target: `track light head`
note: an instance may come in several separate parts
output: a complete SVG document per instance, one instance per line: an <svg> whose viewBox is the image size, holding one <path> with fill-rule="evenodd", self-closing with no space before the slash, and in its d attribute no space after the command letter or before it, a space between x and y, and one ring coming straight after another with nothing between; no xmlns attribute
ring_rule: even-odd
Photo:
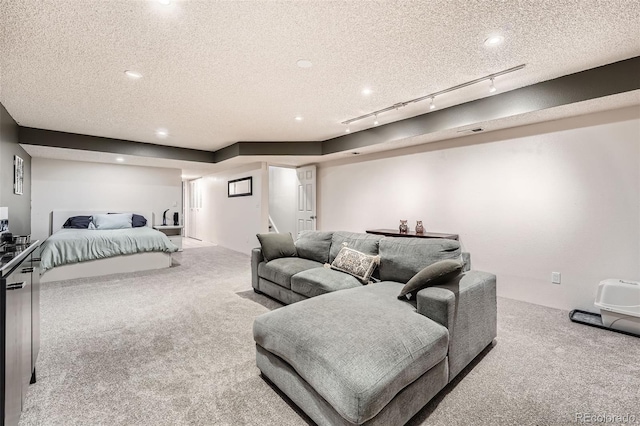
<svg viewBox="0 0 640 426"><path fill-rule="evenodd" d="M406 101L400 102L384 108L364 114L360 116L346 120L343 124L348 125L351 123L361 120L370 119L370 117L375 116L373 125L376 126L379 124L378 117L379 114L399 109L413 103L421 102L430 99L429 111L436 109L435 101L435 97L466 87L490 80L489 93L493 94L498 91L493 81L496 77L511 73L522 69L526 67L526 64L522 64L517 66L487 75L441 90L433 92L417 98Z"/></svg>

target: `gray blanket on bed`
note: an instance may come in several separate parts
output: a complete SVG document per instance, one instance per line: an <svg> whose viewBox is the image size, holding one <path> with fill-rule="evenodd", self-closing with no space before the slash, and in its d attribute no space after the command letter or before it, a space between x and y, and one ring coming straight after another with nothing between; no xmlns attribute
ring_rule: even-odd
<svg viewBox="0 0 640 426"><path fill-rule="evenodd" d="M61 229L48 238L42 245L41 252L41 271L43 272L60 265L144 252L175 252L179 249L171 242L165 234L148 227L139 227L139 228L108 230Z"/></svg>

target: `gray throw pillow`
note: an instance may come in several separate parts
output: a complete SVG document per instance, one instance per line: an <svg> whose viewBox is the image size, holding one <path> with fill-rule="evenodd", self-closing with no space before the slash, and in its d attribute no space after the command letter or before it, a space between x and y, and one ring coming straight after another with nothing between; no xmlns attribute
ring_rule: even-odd
<svg viewBox="0 0 640 426"><path fill-rule="evenodd" d="M293 257L297 256L296 248L292 237L290 233L267 233L256 235L261 245L263 257L268 261L284 257Z"/></svg>
<svg viewBox="0 0 640 426"><path fill-rule="evenodd" d="M431 286L444 283L457 276L461 273L464 264L458 260L450 259L440 261L436 262L426 267L417 273L406 283L397 299L406 299L410 300L415 299L418 292L422 289Z"/></svg>

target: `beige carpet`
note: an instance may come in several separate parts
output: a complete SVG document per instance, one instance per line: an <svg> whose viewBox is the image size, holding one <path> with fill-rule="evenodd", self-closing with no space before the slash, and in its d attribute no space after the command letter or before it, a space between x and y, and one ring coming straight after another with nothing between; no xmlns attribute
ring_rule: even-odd
<svg viewBox="0 0 640 426"><path fill-rule="evenodd" d="M309 422L261 378L255 364L251 327L253 318L280 305L251 291L249 257L220 247L190 248L174 257L179 264L168 270L44 284L42 291L42 347L37 366L38 382L30 387L20 425L304 425ZM569 322L567 312L499 298L497 344L463 377L446 388L408 424L415 425L573 425L577 413L622 415L630 412L640 423L640 339Z"/></svg>

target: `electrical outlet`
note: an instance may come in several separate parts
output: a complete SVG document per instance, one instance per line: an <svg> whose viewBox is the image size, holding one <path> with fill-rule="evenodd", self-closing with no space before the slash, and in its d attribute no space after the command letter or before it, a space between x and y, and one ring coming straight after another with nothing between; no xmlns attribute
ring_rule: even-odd
<svg viewBox="0 0 640 426"><path fill-rule="evenodd" d="M561 274L558 272L552 272L551 281L552 283L556 284L560 284L561 282Z"/></svg>

